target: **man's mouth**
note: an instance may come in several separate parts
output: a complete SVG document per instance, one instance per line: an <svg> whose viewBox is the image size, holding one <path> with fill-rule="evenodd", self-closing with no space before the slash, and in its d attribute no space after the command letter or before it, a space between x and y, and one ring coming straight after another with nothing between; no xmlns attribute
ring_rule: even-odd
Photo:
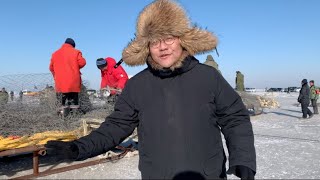
<svg viewBox="0 0 320 180"><path fill-rule="evenodd" d="M160 55L161 60L162 59L165 59L169 56L171 55L169 54L164 54Z"/></svg>

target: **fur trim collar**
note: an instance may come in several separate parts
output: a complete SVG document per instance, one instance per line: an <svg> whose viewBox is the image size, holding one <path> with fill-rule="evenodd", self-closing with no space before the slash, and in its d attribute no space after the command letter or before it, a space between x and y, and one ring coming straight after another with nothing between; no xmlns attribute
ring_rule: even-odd
<svg viewBox="0 0 320 180"><path fill-rule="evenodd" d="M198 64L199 64L199 61L195 58L192 56L186 56L181 62L181 66L174 69L173 70L169 68L159 69L155 69L147 62L148 67L149 71L156 76L160 77L161 78L167 78L172 77L177 75L182 74L190 70Z"/></svg>

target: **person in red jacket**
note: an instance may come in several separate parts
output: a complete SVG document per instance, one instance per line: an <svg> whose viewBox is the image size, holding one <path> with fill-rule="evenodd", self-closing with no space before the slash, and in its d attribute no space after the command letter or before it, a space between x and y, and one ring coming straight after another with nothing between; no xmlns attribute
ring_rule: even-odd
<svg viewBox="0 0 320 180"><path fill-rule="evenodd" d="M55 84L55 90L57 94L57 97L61 104L64 109L68 107L72 108L79 109L79 100L78 95L81 89L81 74L80 69L86 65L86 60L82 56L81 51L75 49L75 43L73 39L67 38L65 42L62 47L53 53L52 56L49 68L54 78ZM61 93L62 97L58 95ZM65 102L68 101L68 104Z"/></svg>
<svg viewBox="0 0 320 180"><path fill-rule="evenodd" d="M111 96L115 95L120 92L121 92L125 85L128 79L128 76L124 69L123 69L121 65L115 67L116 63L115 59L111 58L112 57L108 57L106 58L100 58L96 60L96 64L99 70L100 68L101 72L101 83L100 87L101 89L109 87L111 89L118 89L116 90L111 90L110 92Z"/></svg>

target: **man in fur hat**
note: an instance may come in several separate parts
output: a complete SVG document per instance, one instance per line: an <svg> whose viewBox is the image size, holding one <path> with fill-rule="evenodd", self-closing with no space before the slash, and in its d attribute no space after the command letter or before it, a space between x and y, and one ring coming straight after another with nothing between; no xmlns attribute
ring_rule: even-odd
<svg viewBox="0 0 320 180"><path fill-rule="evenodd" d="M239 96L216 69L200 63L193 55L213 50L217 44L217 39L213 34L197 27L192 27L183 9L173 1L167 0L157 0L143 9L137 21L136 37L124 50L122 56L125 63L132 66L142 65L147 63L148 67L130 79L127 83L115 106L115 110L98 129L86 136L71 142L50 141L46 146L49 154L55 153L68 159L81 160L104 153L120 143L138 127L139 147L139 168L143 179L176 179L190 177L202 179L211 179L226 178L226 158L220 132L224 133L229 155L229 172L243 179L253 179L256 171L256 160L252 127L248 112Z"/></svg>

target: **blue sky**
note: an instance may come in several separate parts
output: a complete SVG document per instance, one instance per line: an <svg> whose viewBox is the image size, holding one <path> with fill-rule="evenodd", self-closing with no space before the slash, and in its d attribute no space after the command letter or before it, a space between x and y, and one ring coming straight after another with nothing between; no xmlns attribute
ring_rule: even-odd
<svg viewBox="0 0 320 180"><path fill-rule="evenodd" d="M207 55L211 54L219 65L220 70L227 81L234 87L236 71L241 71L245 76L245 86L257 88L299 86L302 78L313 79L320 85L320 52L319 48L320 36L320 1L316 0L230 0L226 1L206 0L180 0L179 2L186 10L192 22L216 34L219 39L219 57L213 52L196 56L201 62L205 61ZM87 65L82 69L83 79L89 81L91 88L99 89L100 73L96 67L95 62L97 58L110 56L119 61L123 49L134 36L137 17L139 13L152 0L119 0L115 1L107 0L0 0L0 75L32 73L49 73L48 67L52 53L59 48L67 37L73 38L76 43L76 48L82 51L83 55L87 61ZM122 65L130 76L145 68L145 66L133 67Z"/></svg>

